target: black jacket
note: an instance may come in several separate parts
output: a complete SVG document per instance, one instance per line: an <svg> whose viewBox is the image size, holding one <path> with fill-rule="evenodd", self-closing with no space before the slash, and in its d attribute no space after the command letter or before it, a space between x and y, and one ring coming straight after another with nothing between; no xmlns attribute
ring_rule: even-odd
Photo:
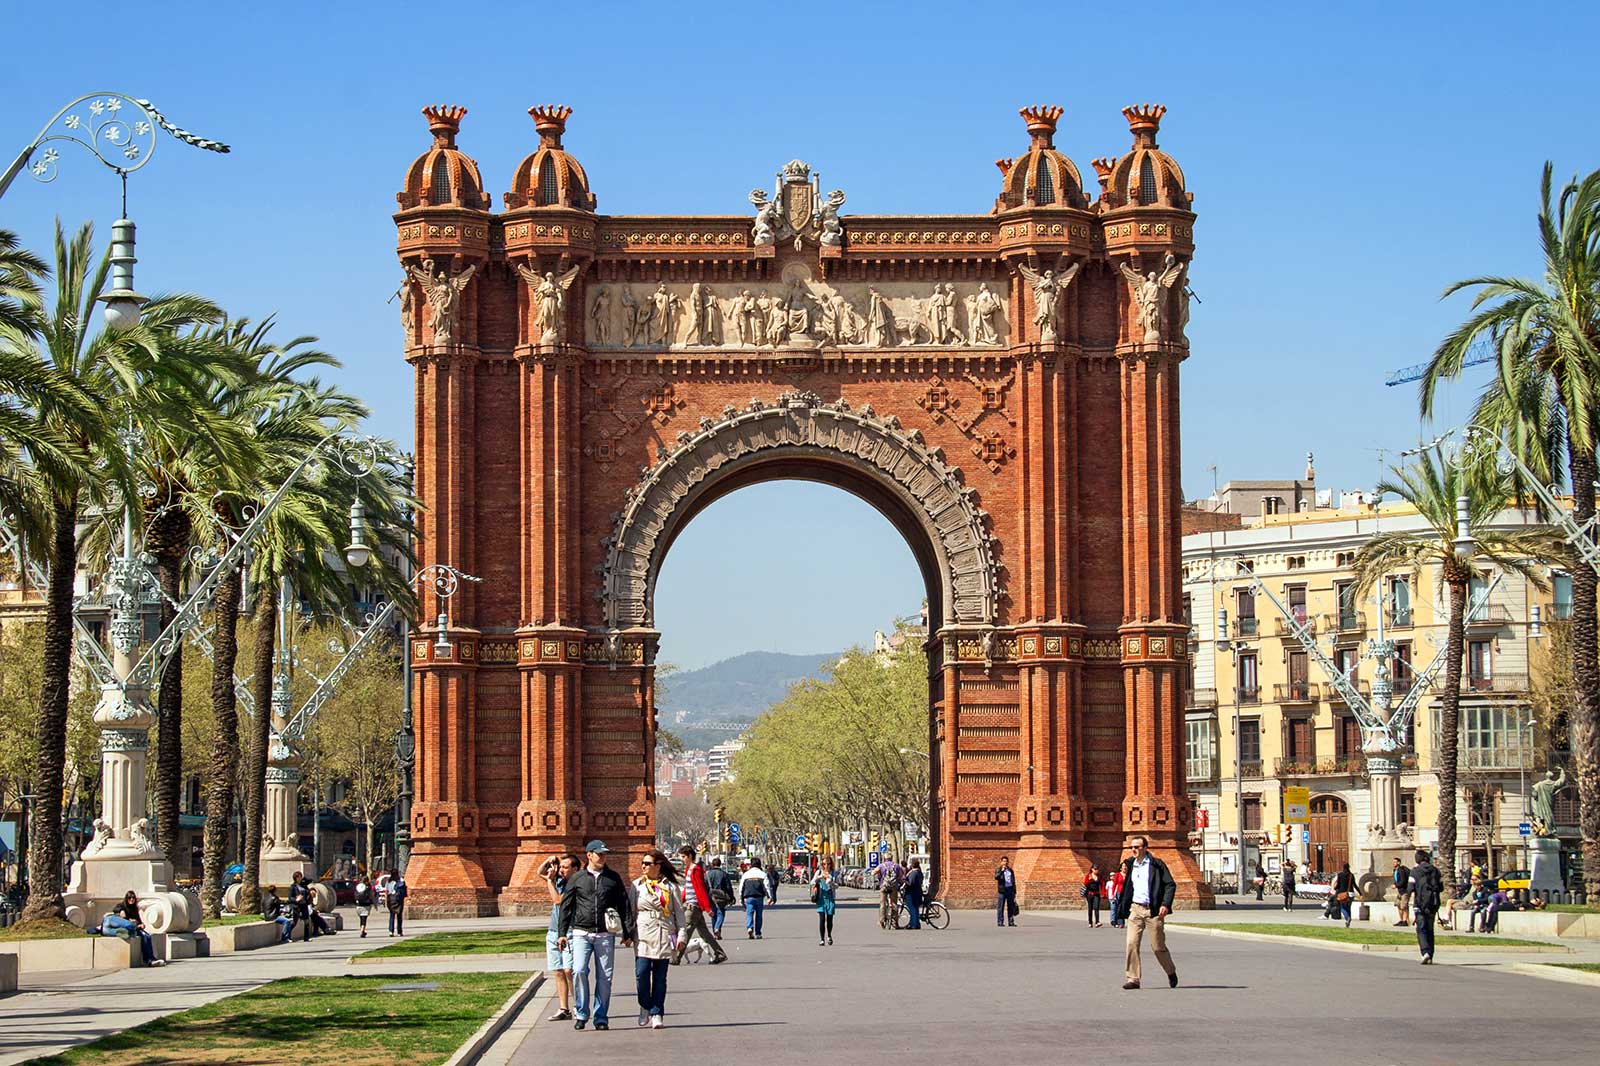
<svg viewBox="0 0 1600 1066"><path fill-rule="evenodd" d="M605 915L606 909L615 909L621 917L623 929L621 937L632 941L636 935L635 913L627 887L620 875L608 867L601 872L598 879L586 867L577 871L569 878L561 898L558 936L570 936L574 930L596 933L606 933Z"/></svg>
<svg viewBox="0 0 1600 1066"><path fill-rule="evenodd" d="M312 903L312 894L307 882L301 881L292 883L289 889L288 902L297 914L302 915L309 913Z"/></svg>
<svg viewBox="0 0 1600 1066"><path fill-rule="evenodd" d="M1170 911L1174 904L1176 884L1164 862L1153 855L1149 855L1150 869L1150 899L1153 913L1164 906ZM1123 887L1113 904L1113 919L1124 920L1129 916L1133 902L1133 859L1129 858L1123 862Z"/></svg>
<svg viewBox="0 0 1600 1066"><path fill-rule="evenodd" d="M734 895L732 879L728 871L720 867L713 867L706 870L707 889L714 897L720 892L725 893L730 902Z"/></svg>
<svg viewBox="0 0 1600 1066"><path fill-rule="evenodd" d="M1395 868L1393 874L1393 880L1398 892L1405 892L1409 891L1411 879L1411 870L1403 865L1402 865Z"/></svg>
<svg viewBox="0 0 1600 1066"><path fill-rule="evenodd" d="M1411 888L1414 894L1412 904L1414 909L1420 911L1435 911L1441 906L1443 883L1439 870L1430 863L1424 862L1414 867L1410 873Z"/></svg>
<svg viewBox="0 0 1600 1066"><path fill-rule="evenodd" d="M1019 881L1014 867L1010 869L1012 877L1012 884L1009 890L1005 884L1004 874L1007 868L1003 867L997 867L994 875L997 886L997 892L1002 893L1009 891L1015 891L1019 885Z"/></svg>

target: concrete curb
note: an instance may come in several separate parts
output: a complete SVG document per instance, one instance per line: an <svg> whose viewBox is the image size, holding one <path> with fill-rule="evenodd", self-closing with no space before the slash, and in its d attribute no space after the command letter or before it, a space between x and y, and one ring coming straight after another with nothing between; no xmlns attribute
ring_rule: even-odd
<svg viewBox="0 0 1600 1066"><path fill-rule="evenodd" d="M1552 980L1600 988L1600 974L1564 969L1554 966L1535 963L1508 963L1505 968L1517 973Z"/></svg>
<svg viewBox="0 0 1600 1066"><path fill-rule="evenodd" d="M1178 924L1168 921L1165 930L1194 933L1236 939L1314 947L1319 949L1359 953L1372 952L1395 953L1417 951L1414 944L1355 944L1286 935L1243 932L1214 927ZM1560 945L1544 945L1536 947L1519 946L1509 947L1488 943L1481 945L1449 945L1442 949L1451 952L1512 952L1574 954L1574 949Z"/></svg>
<svg viewBox="0 0 1600 1066"><path fill-rule="evenodd" d="M442 1066L464 1066L477 1060L524 1007L543 983L544 974L543 970L534 972L482 1026L445 1062Z"/></svg>
<svg viewBox="0 0 1600 1066"><path fill-rule="evenodd" d="M372 957L350 956L346 963L350 965L383 964L401 964L420 961L437 962L463 962L524 959L544 959L547 953L542 952L500 953L392 955Z"/></svg>

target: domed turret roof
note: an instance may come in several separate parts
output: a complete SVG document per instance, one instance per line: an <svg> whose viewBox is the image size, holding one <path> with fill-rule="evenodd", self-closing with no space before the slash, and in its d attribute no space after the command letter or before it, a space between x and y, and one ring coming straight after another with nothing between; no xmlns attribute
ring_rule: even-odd
<svg viewBox="0 0 1600 1066"><path fill-rule="evenodd" d="M1087 208L1079 171L1069 158L1054 148L1053 137L1058 120L1063 111L1062 107L1040 105L1021 109L1019 113L1025 122L1031 141L1028 151L1020 157L995 161L1003 174L1003 189L996 202L995 212L1026 206Z"/></svg>
<svg viewBox="0 0 1600 1066"><path fill-rule="evenodd" d="M528 109L534 119L540 139L539 147L521 162L515 173L511 190L503 197L508 208L559 206L594 212L597 203L581 164L561 146L561 138L572 109L562 105L541 105Z"/></svg>
<svg viewBox="0 0 1600 1066"><path fill-rule="evenodd" d="M1107 186L1112 206L1158 206L1188 210L1193 198L1186 190L1184 174L1176 161L1158 147L1155 137L1166 108L1158 103L1126 106L1123 110L1134 136L1133 150L1114 161Z"/></svg>
<svg viewBox="0 0 1600 1066"><path fill-rule="evenodd" d="M425 206L452 206L474 210L488 210L491 206L490 198L483 192L483 184L477 163L454 145L462 117L468 112L464 106L435 105L422 109L434 138L433 146L415 160L407 172L404 190L396 195L401 209Z"/></svg>

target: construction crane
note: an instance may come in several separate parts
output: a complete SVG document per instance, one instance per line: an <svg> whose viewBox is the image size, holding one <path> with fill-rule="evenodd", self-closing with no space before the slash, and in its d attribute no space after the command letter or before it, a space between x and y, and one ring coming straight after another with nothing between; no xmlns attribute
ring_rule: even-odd
<svg viewBox="0 0 1600 1066"><path fill-rule="evenodd" d="M1487 335L1482 335L1470 345L1462 364L1462 369L1494 361L1497 357L1495 338ZM1393 371L1385 380L1385 385L1391 387L1419 380L1425 375L1429 363L1420 363Z"/></svg>

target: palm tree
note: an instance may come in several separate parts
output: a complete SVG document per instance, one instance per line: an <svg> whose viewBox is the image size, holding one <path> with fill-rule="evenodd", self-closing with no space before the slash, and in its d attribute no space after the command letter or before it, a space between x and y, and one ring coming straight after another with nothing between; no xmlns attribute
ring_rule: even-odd
<svg viewBox="0 0 1600 1066"><path fill-rule="evenodd" d="M1421 382L1422 414L1431 415L1439 383L1460 375L1470 347L1481 338L1491 339L1499 355L1495 380L1479 399L1473 422L1501 435L1511 449L1546 485L1560 482L1564 466L1574 499L1574 521L1585 529L1595 516L1596 448L1600 441L1600 220L1600 170L1569 182L1552 198L1552 165L1545 163L1538 226L1545 273L1541 280L1484 275L1455 283L1443 295L1475 288L1471 316L1438 347ZM1584 877L1590 897L1600 894L1600 635L1597 631L1597 575L1574 551L1567 560L1573 588L1572 673L1577 700L1571 716L1570 740L1578 783Z"/></svg>
<svg viewBox="0 0 1600 1066"><path fill-rule="evenodd" d="M1514 485L1490 463L1471 462L1466 453L1446 456L1436 448L1422 451L1413 466L1392 468L1390 477L1376 486L1379 494L1393 494L1415 507L1426 528L1379 533L1359 549L1353 567L1358 595L1363 595L1392 571L1411 571L1425 565L1439 565L1449 598L1443 686L1438 695L1439 720L1437 728L1439 795L1439 859L1448 886L1453 884L1457 830L1456 807L1460 723L1459 704L1469 583L1478 572L1475 560L1482 556L1499 569L1519 575L1541 588L1545 584L1533 563L1550 557L1556 543L1546 527L1491 528L1497 514L1515 501ZM1470 548L1457 544L1457 498L1468 499L1467 528L1473 540Z"/></svg>
<svg viewBox="0 0 1600 1066"><path fill-rule="evenodd" d="M195 352L173 341L187 329L213 320L220 314L212 304L187 294L164 297L147 304L140 325L119 334L96 329L94 300L104 287L110 261L92 253L92 226L85 225L68 241L58 222L55 243L55 305L38 311L36 351L41 361L74 385L90 403L66 422L59 410L47 412L49 429L86 462L57 464L47 472L39 517L49 568L43 641L44 669L37 719L38 753L34 785L38 795L30 844L30 894L23 914L26 919L58 918L62 912L62 788L65 766L73 586L78 562L77 527L81 503L109 503L113 488L126 496L135 482L117 439L122 417L136 405L156 416L172 417L194 405L190 385L206 373Z"/></svg>

